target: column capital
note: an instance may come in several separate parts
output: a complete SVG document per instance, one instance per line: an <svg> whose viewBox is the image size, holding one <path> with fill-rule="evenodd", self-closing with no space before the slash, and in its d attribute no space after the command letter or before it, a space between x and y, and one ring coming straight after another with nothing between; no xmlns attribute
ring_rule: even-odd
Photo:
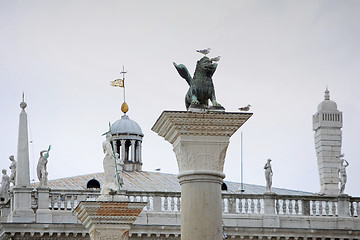
<svg viewBox="0 0 360 240"><path fill-rule="evenodd" d="M252 113L218 112L208 112L202 113L183 111L164 111L157 120L152 129L153 131L157 133L168 141L173 144L180 135L205 136L222 136L231 137L252 115Z"/></svg>
<svg viewBox="0 0 360 240"><path fill-rule="evenodd" d="M147 203L146 202L108 201L86 201L79 204L74 211L77 217L81 222L89 231L91 240L99 240L104 238L109 239L128 239L129 230L131 229L131 225L133 224L144 207Z"/></svg>

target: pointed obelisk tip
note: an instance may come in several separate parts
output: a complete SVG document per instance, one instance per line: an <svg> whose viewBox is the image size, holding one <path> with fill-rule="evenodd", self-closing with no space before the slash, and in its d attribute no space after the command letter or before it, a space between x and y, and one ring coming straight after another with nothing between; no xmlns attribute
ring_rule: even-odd
<svg viewBox="0 0 360 240"><path fill-rule="evenodd" d="M24 110L27 106L27 105L24 99L24 91L22 94L22 102L20 103L20 107Z"/></svg>

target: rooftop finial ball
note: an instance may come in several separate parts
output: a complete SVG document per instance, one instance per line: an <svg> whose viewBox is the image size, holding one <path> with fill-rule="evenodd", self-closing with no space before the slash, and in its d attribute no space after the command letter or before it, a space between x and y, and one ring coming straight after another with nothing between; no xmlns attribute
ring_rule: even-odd
<svg viewBox="0 0 360 240"><path fill-rule="evenodd" d="M121 111L124 113L127 113L129 109L127 104L128 103L124 102L121 107Z"/></svg>
<svg viewBox="0 0 360 240"><path fill-rule="evenodd" d="M21 108L24 109L28 106L27 105L25 102L21 102L20 105Z"/></svg>

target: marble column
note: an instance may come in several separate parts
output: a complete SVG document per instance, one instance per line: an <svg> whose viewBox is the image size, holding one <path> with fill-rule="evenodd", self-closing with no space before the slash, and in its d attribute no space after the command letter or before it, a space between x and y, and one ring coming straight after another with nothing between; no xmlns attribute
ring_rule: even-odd
<svg viewBox="0 0 360 240"><path fill-rule="evenodd" d="M238 113L210 112L200 113L180 111L164 111L151 129L171 143L177 159L179 171L178 177L181 187L181 240L206 239L214 239L218 240L222 239L222 206L221 185L225 176L223 170L226 153L229 142L229 138L253 115L249 113Z"/></svg>
<svg viewBox="0 0 360 240"><path fill-rule="evenodd" d="M28 131L27 118L27 114L25 111L27 104L23 101L20 105L22 110L20 114L19 121L18 145L17 158L17 163L15 185L13 188L13 198L12 202L11 211L8 218L8 222L32 222L36 219L33 211L31 208L31 196L32 188L30 184L29 161Z"/></svg>
<svg viewBox="0 0 360 240"><path fill-rule="evenodd" d="M138 158L140 160L138 160L141 164L142 162L142 143L140 140L138 143L138 147L139 151Z"/></svg>
<svg viewBox="0 0 360 240"><path fill-rule="evenodd" d="M136 162L135 155L135 140L130 140L131 144L131 161L135 163Z"/></svg>
<svg viewBox="0 0 360 240"><path fill-rule="evenodd" d="M131 227L146 204L145 202L110 201L86 201L84 202L80 202L74 211L75 214L84 226L88 229L91 240L100 240L104 239L111 240L125 240L129 239L129 232Z"/></svg>
<svg viewBox="0 0 360 240"><path fill-rule="evenodd" d="M125 147L126 140L120 140L121 144L121 148L120 146L121 152L121 156L120 156L123 161L125 162L125 158L126 160L125 156L126 146Z"/></svg>
<svg viewBox="0 0 360 240"><path fill-rule="evenodd" d="M136 162L140 162L139 155L139 147L140 141L137 140L136 143L136 154L135 158Z"/></svg>
<svg viewBox="0 0 360 240"><path fill-rule="evenodd" d="M117 145L117 141L115 140L112 141L114 151L115 153L116 155L116 153L119 154L119 158L120 157L120 153L118 151Z"/></svg>

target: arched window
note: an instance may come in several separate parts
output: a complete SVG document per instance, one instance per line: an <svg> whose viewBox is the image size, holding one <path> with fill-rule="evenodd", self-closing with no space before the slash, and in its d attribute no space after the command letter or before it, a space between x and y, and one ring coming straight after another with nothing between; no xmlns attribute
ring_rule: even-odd
<svg viewBox="0 0 360 240"><path fill-rule="evenodd" d="M228 189L228 188L225 182L223 182L221 186L221 190L223 191L227 191Z"/></svg>
<svg viewBox="0 0 360 240"><path fill-rule="evenodd" d="M96 188L100 188L100 184L98 180L94 179L92 179L88 181L86 186L88 190L89 189Z"/></svg>

